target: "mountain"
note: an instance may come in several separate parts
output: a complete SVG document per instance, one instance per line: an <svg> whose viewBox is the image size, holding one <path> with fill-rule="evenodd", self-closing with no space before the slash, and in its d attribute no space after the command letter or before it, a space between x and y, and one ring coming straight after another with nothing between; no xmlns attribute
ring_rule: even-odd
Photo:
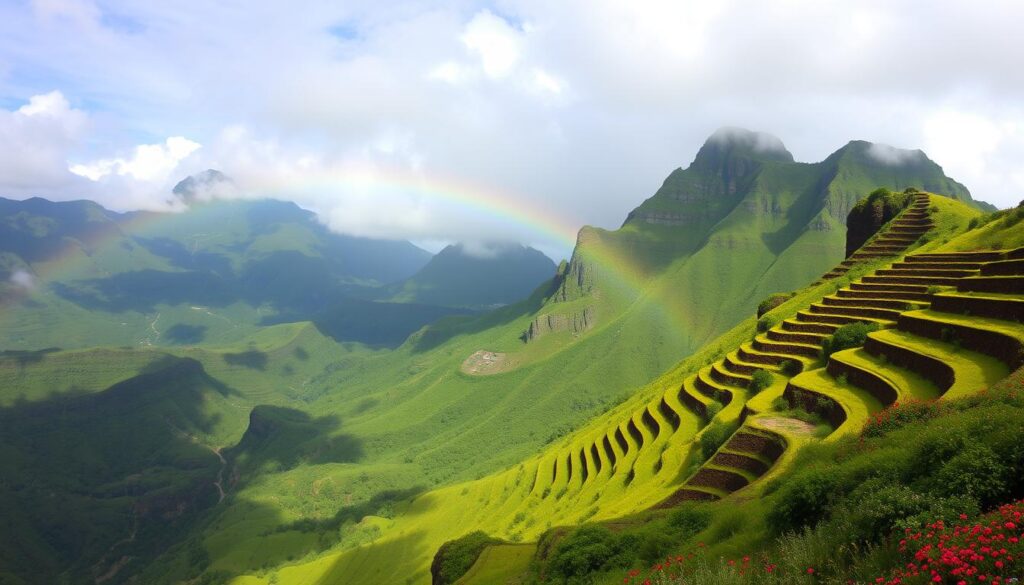
<svg viewBox="0 0 1024 585"><path fill-rule="evenodd" d="M432 255L408 242L367 239L332 233L311 213L290 202L271 200L193 200L182 213L115 213L89 201L53 202L36 198L20 201L0 199L0 291L5 306L0 347L18 350L57 346L173 344L239 340L264 325L286 321L328 319L339 339L375 343L383 339L393 346L430 321L460 311L381 303L367 309L357 301L358 293L412 276L428 262ZM394 307L396 318L379 320L388 307ZM207 175L178 185L195 185L212 179ZM340 313L347 313L345 329L338 328Z"/></svg>
<svg viewBox="0 0 1024 585"><path fill-rule="evenodd" d="M476 525L502 538L530 540L557 523L574 524L589 514L598 520L653 500L687 469L682 459L696 443L697 418L675 418L652 397L680 387L681 378L754 336L753 314L765 295L806 287L845 256L844 217L834 217L844 197L870 182L874 164L840 156L835 165L795 163L778 140L753 133L726 131L710 138L688 169L674 171L655 195L636 209L619 230L581 229L572 259L525 299L492 311L436 318L392 349L367 349L324 326L367 332L384 327L387 304L367 300L382 282L339 274L340 310L332 314L334 299L310 298L322 289L313 276L293 288L269 278L273 268L247 287L217 288L233 281L257 258L293 251L314 259L312 273L330 271L309 228L290 222L270 230L253 230L247 217L237 226L219 211L234 202L193 203L185 214L194 229L168 238L183 244L186 255L156 254L133 239L161 237L157 227L140 220L127 238L104 239L66 265L46 261L20 281L37 290L0 312L3 334L28 339L0 359L0 402L14 420L34 408L80 415L15 430L26 437L0 455L19 462L19 476L44 478L4 509L19 508L18 525L32 525L45 511L19 502L40 502L46 493L76 493L89 515L62 514L59 528L31 533L31 559L52 559L53 573L71 569L59 538L80 524L95 527L91 557L76 564L70 582L92 582L129 556L111 583L249 582L253 583L428 582L431 555L441 543ZM206 459L171 466L151 442L118 463L117 473L148 482L126 490L107 475L71 486L46 461L50 440L85 442L81 451L92 460L90 433L67 436L65 423L102 433L105 410L69 398L113 392L141 376L147 387L178 370L160 367L168 357L199 362L192 378L207 390L146 413L152 427L160 426L158 411L201 412L203 417L170 417L207 451ZM193 469L205 496L170 499L190 506L168 536L163 515L141 515L135 540L123 543L134 527L130 511L181 467ZM136 278L130 295L105 282L104 268L160 266ZM937 179L931 166L909 165L887 176L891 189ZM616 483L597 489L543 483L549 471L564 479L571 460L573 482L614 475ZM621 457L622 444L651 446L633 472ZM199 272L204 280L191 287L170 286L179 272ZM175 302L141 303L164 290L185 290ZM677 424L684 431L670 444L659 431ZM214 303L225 290L242 300L221 307ZM111 494L123 497L108 508L94 505ZM53 348L98 344L109 347L70 351ZM109 295L135 309L114 311ZM396 281L410 278L428 263L426 259ZM171 326L180 342L163 344ZM140 337L121 343L124 327ZM958 202L935 196L939 208ZM229 264L200 253L227 255ZM745 401L736 401L727 414L735 415ZM409 311L425 305L392 303ZM833 282L812 289L832 293ZM276 323L309 318L317 323Z"/></svg>
<svg viewBox="0 0 1024 585"><path fill-rule="evenodd" d="M391 288L396 292L391 300L398 302L414 302L429 305L475 308L492 308L517 302L527 297L540 285L554 276L556 267L552 260L535 249L515 244L494 244L482 246L479 250L467 248L464 244L448 245L437 254L416 274Z"/></svg>

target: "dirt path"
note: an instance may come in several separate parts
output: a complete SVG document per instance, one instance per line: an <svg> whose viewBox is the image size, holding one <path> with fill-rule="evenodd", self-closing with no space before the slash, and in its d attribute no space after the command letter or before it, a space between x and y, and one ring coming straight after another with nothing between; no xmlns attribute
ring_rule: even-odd
<svg viewBox="0 0 1024 585"><path fill-rule="evenodd" d="M214 486L217 488L219 496L218 503L219 505L225 499L225 491L223 488L223 476L226 468L227 462L221 453L221 449L219 448L208 447L218 458L221 464L220 468L217 475L216 481L214 481Z"/></svg>
<svg viewBox="0 0 1024 585"><path fill-rule="evenodd" d="M766 416L756 418L756 424L766 429L784 431L796 434L805 435L813 435L817 427L810 423L793 418L777 416Z"/></svg>

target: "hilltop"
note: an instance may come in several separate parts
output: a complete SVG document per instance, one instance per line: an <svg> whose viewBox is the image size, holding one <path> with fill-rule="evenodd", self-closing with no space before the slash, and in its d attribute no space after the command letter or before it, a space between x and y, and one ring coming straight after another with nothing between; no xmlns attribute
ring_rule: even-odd
<svg viewBox="0 0 1024 585"><path fill-rule="evenodd" d="M556 267L553 261L537 250L522 245L497 243L468 247L464 244L449 245L436 254L428 263L413 276L387 288L395 294L390 300L397 302L413 302L421 304L479 309L494 308L514 303L526 298L540 285L554 276Z"/></svg>

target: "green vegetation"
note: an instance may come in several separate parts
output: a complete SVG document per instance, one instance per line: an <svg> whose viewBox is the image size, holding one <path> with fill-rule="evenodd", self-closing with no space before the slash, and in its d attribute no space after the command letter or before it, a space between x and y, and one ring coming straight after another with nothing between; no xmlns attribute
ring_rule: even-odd
<svg viewBox="0 0 1024 585"><path fill-rule="evenodd" d="M685 488L704 497L726 498L739 483L755 488L792 468L795 454L816 441L817 428L772 409L795 374L821 367L811 332L790 329L817 303L888 261L865 260L840 279L802 288L842 258L844 209L869 187L944 184L951 195L966 198L932 163L877 169L860 159L856 142L822 164L804 165L715 139L616 232L584 228L571 261L527 299L482 315L426 316L394 327L384 317L423 307L373 302L383 280L368 273L330 266L317 232L301 221L269 221L216 205L188 216L188 227L132 226L132 238L169 238L179 245L112 238L98 243L60 274L54 259L28 263L47 283L1 316L11 351L0 357L0 403L11 420L25 420L2 457L19 465L14 490L2 499L20 542L14 572L35 571L79 582L113 570L115 580L246 584L427 582L431 556L445 542L476 530L510 544L486 546L460 583L515 576L494 566L498 561L522 569L534 546L564 527L636 517ZM113 463L91 452L126 438L90 416L112 417L103 409L123 387L161 390L124 403L140 413L138 432L152 436ZM702 521L690 520L634 543L596 536L565 559L565 567L585 566L591 544L626 562L670 550ZM934 198L937 239L914 245L930 251L967 224L974 212L952 199ZM47 460L48 453L76 442L83 460L110 472L73 486L60 479L64 459ZM91 549L76 551L78 562L54 553L56 534L73 534L87 523ZM55 432L26 414L36 407L55 414L86 407L57 421L75 421L76 433ZM772 311L764 327L747 318L769 292L800 289ZM739 516L715 513L706 528L719 539L743 533L746 523ZM882 407L853 386L836 394L868 415ZM368 348L366 333L379 321L390 333L379 345L403 344L390 350ZM309 290L338 290L347 300L338 307L310 300ZM178 361L195 368L180 387L163 378ZM782 451L778 459L744 449L740 435ZM466 368L466 360L481 351L497 357L491 370ZM51 514L42 503L50 492L74 503ZM988 379L1001 371L985 364L973 379ZM693 485L702 476L729 485ZM333 289L315 283L331 275ZM218 232L215 242L194 236ZM832 380L817 370L823 388ZM961 365L977 364L968 352ZM241 281L254 290L242 297Z"/></svg>
<svg viewBox="0 0 1024 585"><path fill-rule="evenodd" d="M392 301L427 305L460 307L480 309L515 303L527 297L539 286L550 281L556 273L556 265L540 251L519 245L497 245L478 251L467 250L464 245L451 245L440 251L415 275L385 289L393 294Z"/></svg>
<svg viewBox="0 0 1024 585"><path fill-rule="evenodd" d="M431 568L434 585L451 585L468 572L485 548L491 545L500 543L501 541L489 537L481 531L475 531L460 538L446 543L439 548Z"/></svg>
<svg viewBox="0 0 1024 585"><path fill-rule="evenodd" d="M868 333L879 330L879 324L875 322L870 322L857 321L859 322L849 323L838 327L833 334L824 338L821 345L822 357L826 360L831 357L833 353L852 348L862 346L866 340Z"/></svg>

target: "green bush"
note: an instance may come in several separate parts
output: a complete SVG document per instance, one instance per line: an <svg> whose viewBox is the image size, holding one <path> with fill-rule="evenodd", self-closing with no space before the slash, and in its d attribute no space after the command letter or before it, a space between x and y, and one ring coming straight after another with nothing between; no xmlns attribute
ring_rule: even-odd
<svg viewBox="0 0 1024 585"><path fill-rule="evenodd" d="M757 317L761 317L766 313L772 310L782 304L795 295L795 293L773 293L760 302L757 309Z"/></svg>
<svg viewBox="0 0 1024 585"><path fill-rule="evenodd" d="M633 534L621 538L604 526L597 525L586 525L574 531L565 537L551 554L549 567L552 574L567 579L571 579L586 576L598 571L628 566L634 555L629 553L636 545L639 538Z"/></svg>
<svg viewBox="0 0 1024 585"><path fill-rule="evenodd" d="M734 432L737 427L733 424L729 424L720 422L716 422L711 425L701 434L700 441L701 453L705 461L711 457L728 439Z"/></svg>
<svg viewBox="0 0 1024 585"><path fill-rule="evenodd" d="M491 537L481 531L475 531L455 540L445 543L438 549L431 567L431 572L434 577L434 583L438 585L447 585L453 583L463 576L472 566L485 548L489 545L502 542L499 540Z"/></svg>
<svg viewBox="0 0 1024 585"><path fill-rule="evenodd" d="M800 361L794 360L785 360L780 365L780 370L785 376L792 377L797 375L802 372L803 367Z"/></svg>
<svg viewBox="0 0 1024 585"><path fill-rule="evenodd" d="M833 353L847 349L863 346L869 332L876 331L880 328L877 323L869 322L855 322L841 326L830 336L823 339L822 344L822 357L827 360Z"/></svg>
<svg viewBox="0 0 1024 585"><path fill-rule="evenodd" d="M778 498L773 508L767 513L766 520L769 527L777 534L801 529L816 524L827 516L833 501L839 494L839 480L834 471L818 468L813 468L804 471L782 486L778 491Z"/></svg>
<svg viewBox="0 0 1024 585"><path fill-rule="evenodd" d="M767 315L758 319L757 324L757 330L762 333L767 331L774 327L778 322L776 318L772 316Z"/></svg>
<svg viewBox="0 0 1024 585"><path fill-rule="evenodd" d="M704 508L693 506L684 506L675 510L669 515L668 522L671 527L679 530L681 538L687 538L696 534L704 530L710 525L712 517L710 512Z"/></svg>
<svg viewBox="0 0 1024 585"><path fill-rule="evenodd" d="M772 385L773 377L768 371L762 369L757 369L752 376L748 388L753 394L758 393Z"/></svg>

